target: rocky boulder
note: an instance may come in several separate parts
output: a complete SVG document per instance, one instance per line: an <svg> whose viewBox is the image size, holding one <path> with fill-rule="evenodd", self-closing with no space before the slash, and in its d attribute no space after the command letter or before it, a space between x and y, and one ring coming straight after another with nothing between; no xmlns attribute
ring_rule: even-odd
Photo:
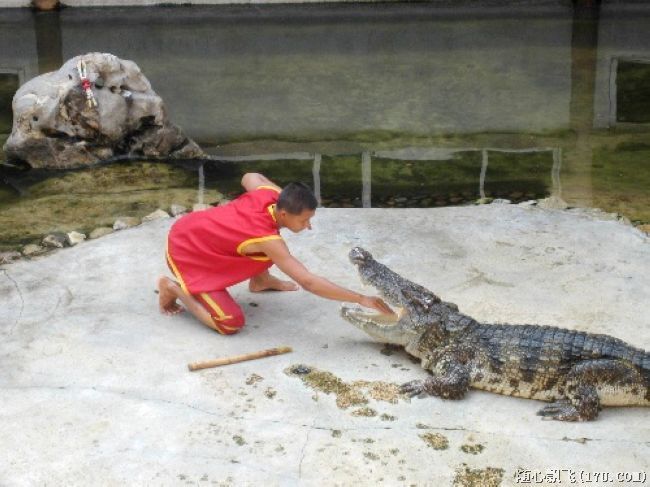
<svg viewBox="0 0 650 487"><path fill-rule="evenodd" d="M185 136L180 129L169 121L163 101L154 91L149 82L134 62L120 59L114 55L102 53L89 53L69 60L57 71L41 75L27 82L18 90L13 99L13 130L3 149L9 162L23 162L34 168L63 168L81 167L116 157L125 156L149 158L165 157L177 159L189 159L206 156L197 144ZM87 84L97 104L88 102L78 67L80 59L85 63Z"/></svg>

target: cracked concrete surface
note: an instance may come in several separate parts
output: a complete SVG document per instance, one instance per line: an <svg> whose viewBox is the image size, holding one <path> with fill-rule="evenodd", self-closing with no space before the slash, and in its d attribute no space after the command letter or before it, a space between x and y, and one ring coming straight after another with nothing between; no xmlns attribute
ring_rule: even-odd
<svg viewBox="0 0 650 487"><path fill-rule="evenodd" d="M222 338L185 314L171 318L158 314L155 278L166 270L163 258L165 235L172 221L161 220L0 269L0 485L385 485L450 485L464 463L471 468L503 468L503 485L514 485L517 468L543 472L555 468L614 473L650 471L650 409L607 408L594 423L574 424L543 421L534 414L542 403L474 391L460 402L432 398L401 400L396 404L370 400L376 417L352 416L352 408L338 409L334 396L315 391L282 372L291 364L306 363L344 379L401 383L426 375L403 351L381 354L382 347L338 317L339 304L303 292L250 294L243 283L231 289L249 320L241 334ZM345 286L363 291L346 254L353 245L362 245L390 267L460 306L461 310L482 321L547 324L611 334L645 349L650 348L650 315L645 311L650 300L649 238L622 223L597 219L585 213L494 204L490 206L415 210L368 210L318 209L312 233L284 234L293 253L315 272ZM187 363L284 345L293 347L294 353L197 372L188 372ZM450 441L447 450L433 450L419 435L429 432L442 434ZM464 453L462 445L483 445L479 454ZM264 378L258 383L246 384L253 372ZM269 386L277 393L272 398L264 394Z"/></svg>

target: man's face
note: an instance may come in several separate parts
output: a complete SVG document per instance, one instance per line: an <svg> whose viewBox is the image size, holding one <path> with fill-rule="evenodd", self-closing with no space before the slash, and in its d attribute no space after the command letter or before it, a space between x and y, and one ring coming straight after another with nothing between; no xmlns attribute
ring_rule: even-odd
<svg viewBox="0 0 650 487"><path fill-rule="evenodd" d="M310 220L315 214L315 210L304 209L303 212L297 215L289 213L284 210L280 210L280 214L282 225L295 233L301 232L303 230L312 228Z"/></svg>

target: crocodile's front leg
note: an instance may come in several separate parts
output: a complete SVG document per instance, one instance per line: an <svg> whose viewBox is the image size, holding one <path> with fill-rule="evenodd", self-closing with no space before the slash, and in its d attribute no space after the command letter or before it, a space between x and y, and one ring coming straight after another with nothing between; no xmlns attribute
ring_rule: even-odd
<svg viewBox="0 0 650 487"><path fill-rule="evenodd" d="M461 399L465 394L469 388L470 382L470 373L466 354L464 350L453 348L448 348L422 362L431 370L433 375L425 380L417 380L406 383L401 386L401 391L406 394L413 396L425 393L447 399Z"/></svg>

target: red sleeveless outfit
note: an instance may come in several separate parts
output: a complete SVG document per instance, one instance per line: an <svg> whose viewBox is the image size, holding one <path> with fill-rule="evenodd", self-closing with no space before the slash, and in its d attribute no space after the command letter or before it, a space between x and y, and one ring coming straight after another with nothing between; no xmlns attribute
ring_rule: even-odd
<svg viewBox="0 0 650 487"><path fill-rule="evenodd" d="M246 193L225 205L191 213L182 217L172 226L168 236L167 255L168 264L185 292L194 296L209 311L218 330L224 334L235 333L244 325L244 317L241 309L228 293L225 288L250 278L266 270L274 264L266 255L245 255L242 250L247 244L281 238L273 211L280 191L270 186L261 186Z"/></svg>

